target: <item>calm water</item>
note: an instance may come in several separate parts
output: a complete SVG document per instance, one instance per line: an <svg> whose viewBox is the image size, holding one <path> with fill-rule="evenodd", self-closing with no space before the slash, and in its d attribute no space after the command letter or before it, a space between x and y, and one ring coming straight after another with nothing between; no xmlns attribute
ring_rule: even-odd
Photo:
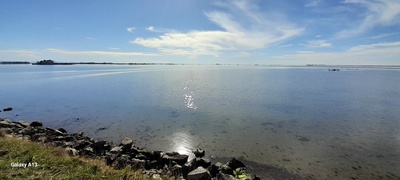
<svg viewBox="0 0 400 180"><path fill-rule="evenodd" d="M89 136L118 142L124 137L135 138L137 144L155 150L172 150L186 153L195 148L202 148L206 150L209 157L234 156L265 164L271 164L282 167L301 175L313 175L318 179L347 179L354 177L365 179L395 179L400 177L400 70L390 69L343 69L339 72L330 72L325 68L297 68L238 66L88 66L81 65L65 66L0 65L0 108L13 107L13 112L0 112L0 117L28 121L39 120L51 127L64 127L70 132L84 131Z"/></svg>

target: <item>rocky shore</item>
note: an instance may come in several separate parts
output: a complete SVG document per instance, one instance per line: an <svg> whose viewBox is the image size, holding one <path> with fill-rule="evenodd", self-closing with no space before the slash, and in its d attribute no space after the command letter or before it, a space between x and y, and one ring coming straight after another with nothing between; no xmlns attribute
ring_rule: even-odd
<svg viewBox="0 0 400 180"><path fill-rule="evenodd" d="M119 144L115 144L105 141L98 141L92 138L85 136L83 132L77 133L68 133L64 128L55 129L44 127L41 122L35 121L30 123L19 121L18 122L0 118L0 130L12 137L50 144L54 146L63 147L72 156L80 156L90 158L104 159L106 164L116 169L122 169L126 167L130 167L136 170L141 170L150 177L158 177L164 174L172 175L176 179L187 179L191 180L214 179L261 179L258 177L248 172L244 163L236 158L232 158L225 164L219 162L212 164L210 160L204 157L206 150L198 149L193 151L195 158L189 160L189 155L183 154L176 152L151 151L134 145L134 140L125 137Z"/></svg>

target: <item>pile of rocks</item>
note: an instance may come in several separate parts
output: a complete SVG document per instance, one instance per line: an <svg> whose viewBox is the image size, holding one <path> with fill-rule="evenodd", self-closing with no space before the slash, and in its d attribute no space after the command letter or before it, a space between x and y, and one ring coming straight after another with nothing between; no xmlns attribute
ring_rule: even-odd
<svg viewBox="0 0 400 180"><path fill-rule="evenodd" d="M114 167L116 169L122 169L129 166L133 169L140 170L152 177L158 177L162 174L169 174L174 176L179 179L184 178L189 180L212 179L259 179L258 177L247 173L245 165L240 161L234 158L225 164L219 163L212 164L210 160L204 157L206 151L199 149L193 151L195 157L188 162L189 156L175 152L152 151L135 146L134 141L129 138L125 138L116 146L112 142L102 141L97 141L91 137L84 136L83 132L69 134L64 128L55 129L44 127L41 122L35 121L30 124L22 121L15 122L8 119L4 119L0 118L0 129L5 133L17 138L46 143L65 148L70 155L94 158L104 158L107 165Z"/></svg>

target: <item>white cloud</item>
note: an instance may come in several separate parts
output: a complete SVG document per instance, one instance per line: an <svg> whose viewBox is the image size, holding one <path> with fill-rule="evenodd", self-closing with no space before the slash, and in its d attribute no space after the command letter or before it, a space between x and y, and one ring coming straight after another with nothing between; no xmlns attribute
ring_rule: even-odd
<svg viewBox="0 0 400 180"><path fill-rule="evenodd" d="M19 57L26 57L30 58L32 57L36 57L39 53L38 51L30 50L0 50L0 54L7 55L5 54L11 55L15 55Z"/></svg>
<svg viewBox="0 0 400 180"><path fill-rule="evenodd" d="M366 8L367 11L364 14L363 21L355 27L342 31L337 34L337 38L346 38L367 32L377 26L384 26L395 25L400 23L400 0L344 0L344 3L349 4L355 4Z"/></svg>
<svg viewBox="0 0 400 180"><path fill-rule="evenodd" d="M306 6L304 7L314 7L318 6L321 2L323 0L313 0L308 3L304 5Z"/></svg>
<svg viewBox="0 0 400 180"><path fill-rule="evenodd" d="M95 38L91 37L85 37L85 39L91 40L95 40Z"/></svg>
<svg viewBox="0 0 400 180"><path fill-rule="evenodd" d="M154 26L150 26L146 28L148 31L155 31L155 27Z"/></svg>
<svg viewBox="0 0 400 180"><path fill-rule="evenodd" d="M150 54L138 52L124 52L106 51L72 51L57 49L53 48L49 48L46 50L52 53L64 54L73 55L93 55L112 56L158 56L155 54Z"/></svg>
<svg viewBox="0 0 400 180"><path fill-rule="evenodd" d="M127 30L129 32L135 32L133 31L137 28L133 27L128 27Z"/></svg>
<svg viewBox="0 0 400 180"><path fill-rule="evenodd" d="M292 44L285 44L287 45L282 45L278 47L284 48L285 47L290 47L294 45Z"/></svg>
<svg viewBox="0 0 400 180"><path fill-rule="evenodd" d="M395 35L400 33L385 33L387 34L382 34L370 37L372 39L378 39L390 36Z"/></svg>
<svg viewBox="0 0 400 180"><path fill-rule="evenodd" d="M158 37L152 38L138 38L130 42L138 44L148 47L155 48L166 54L183 55L212 55L216 56L220 55L221 51L228 50L250 50L263 48L271 44L284 41L299 35L305 30L303 28L299 28L292 24L276 17L271 17L267 14L262 13L258 8L253 5L248 4L250 1L235 1L230 4L219 4L223 7L231 11L229 13L217 11L205 13L208 19L225 30L195 31L191 31L186 33L172 32L168 32ZM151 26L147 30L155 31L155 27Z"/></svg>
<svg viewBox="0 0 400 180"><path fill-rule="evenodd" d="M309 43L305 45L306 47L313 48L325 48L330 47L333 45L330 43L326 42L326 40L312 40L308 42Z"/></svg>
<svg viewBox="0 0 400 180"><path fill-rule="evenodd" d="M289 62L301 64L340 64L344 65L361 64L365 65L370 64L380 64L393 65L398 64L398 57L400 57L400 40L399 42L381 43L376 44L360 45L351 48L346 51L341 52L327 53L320 53L316 52L310 53L298 52L295 54L289 55L277 56L274 58L281 59L285 59L285 62Z"/></svg>

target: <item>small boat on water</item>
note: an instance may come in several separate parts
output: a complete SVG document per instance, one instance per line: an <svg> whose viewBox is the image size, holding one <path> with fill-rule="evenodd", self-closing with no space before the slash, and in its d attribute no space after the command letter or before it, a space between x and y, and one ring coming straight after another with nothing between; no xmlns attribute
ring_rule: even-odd
<svg viewBox="0 0 400 180"><path fill-rule="evenodd" d="M328 71L340 71L340 69L328 69Z"/></svg>

